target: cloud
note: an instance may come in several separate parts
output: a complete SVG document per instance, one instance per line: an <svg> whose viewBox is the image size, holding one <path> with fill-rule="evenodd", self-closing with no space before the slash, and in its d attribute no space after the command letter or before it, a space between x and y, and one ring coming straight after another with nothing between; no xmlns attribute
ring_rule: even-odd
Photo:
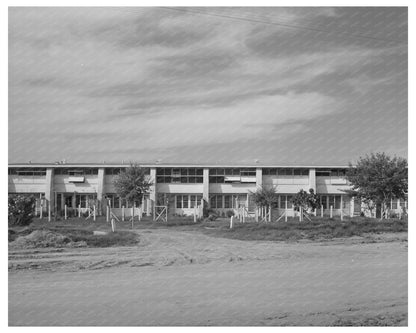
<svg viewBox="0 0 416 333"><path fill-rule="evenodd" d="M57 152L42 151L46 159L57 154L75 155L80 146L91 153L111 148L114 144L127 152L143 146L170 157L177 156L169 151L204 145L217 148L221 145L227 147L244 142L279 142L287 147L293 143L289 138L308 130L315 119L331 119L327 126L342 132L342 116L353 111L356 117L389 119L389 108L401 115L407 112L406 105L399 100L407 98L407 48L404 44L345 37L339 30L355 35L364 31L377 37L399 39L407 37L406 10L325 8L239 8L221 7L165 9L161 8L29 8L9 8L9 137L11 158L32 155L32 150L19 146L35 144L39 148L53 136ZM329 34L303 29L289 29L285 24L296 25L334 31ZM210 15L191 13L185 11L202 11Z"/></svg>

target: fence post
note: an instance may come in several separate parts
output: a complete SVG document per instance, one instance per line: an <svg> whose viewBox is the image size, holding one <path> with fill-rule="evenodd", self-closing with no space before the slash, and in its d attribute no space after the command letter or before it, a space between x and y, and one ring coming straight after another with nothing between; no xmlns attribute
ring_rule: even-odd
<svg viewBox="0 0 416 333"><path fill-rule="evenodd" d="M131 218L132 224L132 230L134 226L134 213L135 203L133 203L132 210L132 220Z"/></svg>
<svg viewBox="0 0 416 333"><path fill-rule="evenodd" d="M64 219L67 220L67 206L65 203L64 210Z"/></svg>
<svg viewBox="0 0 416 333"><path fill-rule="evenodd" d="M285 221L286 223L288 219L287 212L287 199L285 202Z"/></svg>
<svg viewBox="0 0 416 333"><path fill-rule="evenodd" d="M196 204L194 207L194 215L193 213L194 217L194 223L196 223Z"/></svg>
<svg viewBox="0 0 416 333"><path fill-rule="evenodd" d="M109 209L110 211L108 204L106 207L106 221L107 223L110 222Z"/></svg>
<svg viewBox="0 0 416 333"><path fill-rule="evenodd" d="M111 221L112 232L115 232L115 225L114 218L112 218Z"/></svg>
<svg viewBox="0 0 416 333"><path fill-rule="evenodd" d="M302 207L299 207L299 221L302 222Z"/></svg>
<svg viewBox="0 0 416 333"><path fill-rule="evenodd" d="M43 205L42 200L41 198L40 209L40 219L44 218L43 217Z"/></svg>
<svg viewBox="0 0 416 333"><path fill-rule="evenodd" d="M94 204L93 209L93 220L96 221L96 207Z"/></svg>
<svg viewBox="0 0 416 333"><path fill-rule="evenodd" d="M80 219L81 215L81 206L79 203L78 210L78 216Z"/></svg>
<svg viewBox="0 0 416 333"><path fill-rule="evenodd" d="M123 204L122 209L122 220L124 223L125 219L125 208Z"/></svg>
<svg viewBox="0 0 416 333"><path fill-rule="evenodd" d="M333 207L331 204L330 209L330 217L332 220L333 216Z"/></svg>
<svg viewBox="0 0 416 333"><path fill-rule="evenodd" d="M51 208L50 201L48 201L48 222L51 222Z"/></svg>
<svg viewBox="0 0 416 333"><path fill-rule="evenodd" d="M341 205L341 222L343 219L343 210Z"/></svg>
<svg viewBox="0 0 416 333"><path fill-rule="evenodd" d="M324 205L321 205L321 218L323 218L324 211L323 206Z"/></svg>
<svg viewBox="0 0 416 333"><path fill-rule="evenodd" d="M235 216L231 216L230 221L230 229L234 228L233 227L233 217Z"/></svg>

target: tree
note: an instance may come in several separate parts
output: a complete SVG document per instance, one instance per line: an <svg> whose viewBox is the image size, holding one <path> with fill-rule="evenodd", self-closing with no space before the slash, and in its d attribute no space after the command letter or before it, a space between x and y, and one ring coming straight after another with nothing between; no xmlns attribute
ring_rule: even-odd
<svg viewBox="0 0 416 333"><path fill-rule="evenodd" d="M378 205L381 207L381 220L388 211L388 204L393 199L404 199L408 189L408 177L407 160L400 157L391 157L383 153L373 153L364 157L360 157L355 167L350 163L349 168L346 174L346 178L350 183L352 188L351 191L347 191L350 195L355 196L362 200L371 210Z"/></svg>
<svg viewBox="0 0 416 333"><path fill-rule="evenodd" d="M275 186L270 187L262 186L261 186L254 192L249 191L252 194L253 200L257 207L262 208L260 207L265 207L268 209L269 213L269 221L271 221L271 210L272 208L276 208L278 204L278 200L277 187Z"/></svg>
<svg viewBox="0 0 416 333"><path fill-rule="evenodd" d="M136 164L131 164L125 171L121 171L118 175L114 177L113 183L117 194L128 202L140 204L144 195L149 192L150 187L153 183L146 174L146 170L138 165Z"/></svg>
<svg viewBox="0 0 416 333"><path fill-rule="evenodd" d="M313 211L316 209L319 203L319 197L315 194L313 188L309 189L309 193L302 189L292 198L292 202L295 210L299 211L299 210L301 206L304 210L308 210L309 208Z"/></svg>
<svg viewBox="0 0 416 333"><path fill-rule="evenodd" d="M9 195L8 200L8 226L23 226L28 225L32 222L35 205L36 200L35 200L34 196L14 195Z"/></svg>

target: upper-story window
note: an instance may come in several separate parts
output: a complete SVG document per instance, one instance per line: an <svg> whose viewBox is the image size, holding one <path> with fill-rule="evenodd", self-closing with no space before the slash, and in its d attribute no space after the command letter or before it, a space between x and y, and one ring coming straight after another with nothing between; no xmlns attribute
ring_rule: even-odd
<svg viewBox="0 0 416 333"><path fill-rule="evenodd" d="M203 183L203 168L157 168L156 173L156 182L159 183Z"/></svg>
<svg viewBox="0 0 416 333"><path fill-rule="evenodd" d="M256 172L256 168L213 168L209 170L209 183L224 183L241 182L243 177L244 182L251 182L251 178L255 183Z"/></svg>
<svg viewBox="0 0 416 333"><path fill-rule="evenodd" d="M9 175L28 176L46 176L46 168L9 168L8 173Z"/></svg>
<svg viewBox="0 0 416 333"><path fill-rule="evenodd" d="M305 168L266 168L264 169L263 170L263 175L269 175L288 176L308 176L309 174L309 169Z"/></svg>
<svg viewBox="0 0 416 333"><path fill-rule="evenodd" d="M77 176L94 175L98 175L98 168L55 168L55 175L62 175Z"/></svg>
<svg viewBox="0 0 416 333"><path fill-rule="evenodd" d="M124 172L125 168L112 168L108 167L104 169L105 175L117 175L123 170Z"/></svg>
<svg viewBox="0 0 416 333"><path fill-rule="evenodd" d="M345 177L346 171L345 169L317 169L316 172L316 176L320 176L333 177L337 177L341 178Z"/></svg>

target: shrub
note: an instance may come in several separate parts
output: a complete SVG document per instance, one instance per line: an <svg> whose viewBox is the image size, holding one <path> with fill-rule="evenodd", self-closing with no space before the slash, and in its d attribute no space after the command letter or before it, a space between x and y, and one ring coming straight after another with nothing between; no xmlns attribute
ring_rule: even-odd
<svg viewBox="0 0 416 333"><path fill-rule="evenodd" d="M29 197L21 195L9 195L8 200L8 226L24 226L29 225L32 221L34 214L35 203L36 199L32 196Z"/></svg>
<svg viewBox="0 0 416 333"><path fill-rule="evenodd" d="M230 217L234 216L234 211L233 210L229 210L226 212L226 216L229 218L232 218Z"/></svg>
<svg viewBox="0 0 416 333"><path fill-rule="evenodd" d="M211 221L213 221L217 219L219 217L215 214L211 214L208 216L208 220Z"/></svg>

